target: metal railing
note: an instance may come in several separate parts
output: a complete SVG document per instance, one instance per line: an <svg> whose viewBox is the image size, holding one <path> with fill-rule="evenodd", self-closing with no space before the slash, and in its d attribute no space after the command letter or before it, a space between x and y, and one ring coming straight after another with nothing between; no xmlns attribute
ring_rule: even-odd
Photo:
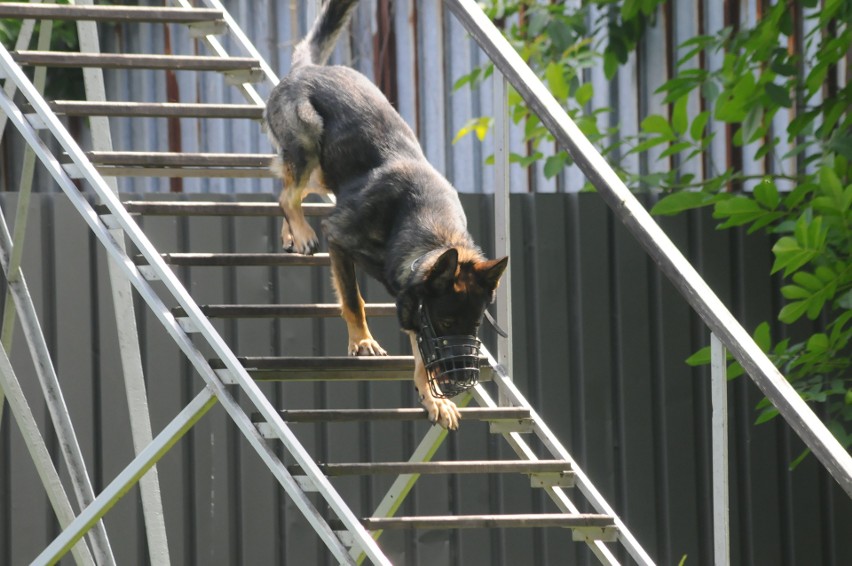
<svg viewBox="0 0 852 566"><path fill-rule="evenodd" d="M447 5L550 132L561 146L565 148L610 207L716 336L740 363L752 379L848 495L852 496L852 459L823 423L807 405L663 231L605 160L578 128L540 80L473 0L446 0Z"/></svg>

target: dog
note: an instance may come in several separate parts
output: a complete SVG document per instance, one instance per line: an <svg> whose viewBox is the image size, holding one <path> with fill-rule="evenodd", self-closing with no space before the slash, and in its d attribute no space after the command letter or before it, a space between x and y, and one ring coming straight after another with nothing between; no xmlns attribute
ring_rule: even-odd
<svg viewBox="0 0 852 566"><path fill-rule="evenodd" d="M289 253L312 254L318 249L318 237L305 218L300 204L306 194L327 192L336 195L336 206L323 223L332 269L332 281L348 331L348 354L359 356L381 356L388 355L370 333L355 273L356 265L384 285L395 298L400 326L410 337L415 360L414 383L430 421L452 431L458 428L460 413L452 400L433 395L417 344L418 310L423 304L438 336L477 335L482 316L508 263L508 257L488 261L467 230L467 222L455 188L429 164L414 133L379 90L366 77L351 68L325 65L341 32L357 5L357 0L331 0L325 3L309 34L295 48L290 71L270 93L264 118L268 134L278 153L272 167L284 185L279 200L283 213L282 244Z"/></svg>

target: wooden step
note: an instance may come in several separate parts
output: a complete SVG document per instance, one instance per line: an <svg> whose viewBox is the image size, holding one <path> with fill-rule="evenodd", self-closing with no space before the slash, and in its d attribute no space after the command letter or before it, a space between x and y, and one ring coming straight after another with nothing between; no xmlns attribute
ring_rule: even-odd
<svg viewBox="0 0 852 566"><path fill-rule="evenodd" d="M279 253L165 253L160 255L167 264L181 266L212 267L240 267L257 266L280 267L303 266L326 266L330 264L328 253L318 253L310 256L299 254L283 252ZM142 265L148 264L146 259L141 255L134 258L137 264Z"/></svg>
<svg viewBox="0 0 852 566"><path fill-rule="evenodd" d="M85 153L89 159L102 174L109 176L187 177L222 177L267 178L274 176L269 167L274 156L270 154L205 153L147 152L92 152ZM74 176L75 172L72 170L68 172Z"/></svg>
<svg viewBox="0 0 852 566"><path fill-rule="evenodd" d="M128 212L145 215L170 216L267 216L278 217L282 216L280 205L276 202L197 202L175 201L127 201L123 203ZM302 209L306 216L325 216L332 211L335 205L326 203L302 203Z"/></svg>
<svg viewBox="0 0 852 566"><path fill-rule="evenodd" d="M282 418L285 422L297 423L342 422L373 421L418 421L424 419L428 412L423 408L393 408L391 409L331 409L309 410L280 410ZM531 420L531 414L529 409L518 407L491 408L487 407L467 407L458 409L463 420L494 421L512 421ZM263 422L262 416L258 413L254 413L251 418L255 422Z"/></svg>
<svg viewBox="0 0 852 566"><path fill-rule="evenodd" d="M531 474L555 474L563 477L573 475L570 461L548 460L529 461L517 460L499 461L487 460L485 461L435 461L421 462L335 463L317 463L320 470L327 476L341 476L387 474L399 475L404 474L485 474L508 473ZM293 475L306 475L300 466L288 466L288 471Z"/></svg>
<svg viewBox="0 0 852 566"><path fill-rule="evenodd" d="M224 22L224 13L220 10L201 8L190 9L170 7L103 5L89 6L1 2L0 7L0 18L67 20L74 21L78 20L111 22L176 23L189 23L219 21Z"/></svg>
<svg viewBox="0 0 852 566"><path fill-rule="evenodd" d="M95 53L39 51L13 51L11 55L15 61L22 65L56 67L97 67L107 69L132 69L214 71L219 72L256 71L259 81L263 77L258 59L239 57L196 56L170 55Z"/></svg>
<svg viewBox="0 0 852 566"><path fill-rule="evenodd" d="M258 381L395 381L412 379L414 367L413 356L346 356L332 357L242 357L238 358L251 376ZM492 371L487 359L483 357L480 360L480 381L486 381L492 379ZM221 369L225 367L221 360L214 359L209 361L213 369Z"/></svg>
<svg viewBox="0 0 852 566"><path fill-rule="evenodd" d="M259 304L257 305L200 305L200 308L205 315L211 318L310 318L321 317L340 317L340 309L338 305L330 304ZM396 305L392 303L380 303L376 304L366 304L365 309L367 316L396 316L397 312ZM182 307L172 308L172 314L178 318L187 316Z"/></svg>
<svg viewBox="0 0 852 566"><path fill-rule="evenodd" d="M47 102L51 109L58 115L77 116L90 116L164 118L172 117L185 118L216 118L261 120L263 116L264 106L244 104L209 104L187 103L151 103L106 101L102 102L76 101L61 100Z"/></svg>
<svg viewBox="0 0 852 566"><path fill-rule="evenodd" d="M364 527L372 531L391 529L433 529L490 528L533 528L550 527L592 529L615 529L613 517L597 514L579 514L573 515L552 513L545 514L470 515L391 517L369 517L360 520ZM333 520L328 523L334 530L342 530L342 523L338 520Z"/></svg>

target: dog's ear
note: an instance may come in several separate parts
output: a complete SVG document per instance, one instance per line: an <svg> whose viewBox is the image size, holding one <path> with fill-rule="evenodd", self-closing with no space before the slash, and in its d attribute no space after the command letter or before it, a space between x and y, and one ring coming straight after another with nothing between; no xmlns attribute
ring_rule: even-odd
<svg viewBox="0 0 852 566"><path fill-rule="evenodd" d="M454 248L450 248L437 259L426 276L426 283L431 291L442 292L452 285L455 280L458 263L458 250Z"/></svg>
<svg viewBox="0 0 852 566"><path fill-rule="evenodd" d="M508 262L508 256L499 259L477 262L474 266L474 270L478 277L483 287L492 291L497 287L500 278L506 269Z"/></svg>
<svg viewBox="0 0 852 566"><path fill-rule="evenodd" d="M402 330L417 331L418 327L417 311L420 299L419 293L413 288L409 288L398 295L396 303L398 318Z"/></svg>

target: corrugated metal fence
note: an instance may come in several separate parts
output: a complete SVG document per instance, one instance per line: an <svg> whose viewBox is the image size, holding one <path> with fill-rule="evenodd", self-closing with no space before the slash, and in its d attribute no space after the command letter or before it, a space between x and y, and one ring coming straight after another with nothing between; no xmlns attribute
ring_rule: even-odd
<svg viewBox="0 0 852 566"><path fill-rule="evenodd" d="M706 371L687 369L682 360L708 340L702 325L595 195L517 195L513 202L516 380L658 563L711 564L709 394ZM63 198L47 196L34 200L24 266L97 489L104 486L132 457L103 253ZM317 564L329 561L318 540L220 411L214 411L160 464L173 562L180 564ZM732 538L736 564L852 564L852 505L811 457L792 473L786 466L802 449L783 421L752 427L758 393L748 380L732 383ZM493 113L489 85L450 94L451 84L485 58L440 2L402 0L390 3L395 35L396 106L418 133L430 160L464 193L490 193L492 168L478 166L493 148L468 137L453 146L449 140L470 117ZM654 91L671 70L671 47L697 33L711 33L726 24L733 4L746 22L758 14L755 0L679 0L663 10L634 58L610 85L596 69L586 78L595 84L594 107L612 106L608 121L633 134L644 115L656 111ZM748 329L773 316L780 304L777 281L768 279L771 257L767 240L733 231L718 233L703 212L662 222ZM426 533L408 537L386 534L382 543L398 564L524 564L532 547L537 564L586 563L589 555L562 531L473 533ZM57 532L56 524L22 442L6 411L0 434L0 564L26 564ZM330 301L327 273L246 268L218 271L195 268L181 271L198 302ZM277 249L277 229L272 221L144 219L145 228L162 251L261 251ZM219 325L239 354L341 353L344 326L333 321L235 321ZM520 512L548 505L514 480L469 478L453 481L425 479L404 512L476 512L495 500L503 510ZM306 427L297 431L320 460L349 461L406 458L424 430L422 423L396 429L368 424L357 427ZM192 396L200 384L156 322L141 308L140 323L155 429L163 426ZM286 72L293 43L305 30L305 8L300 2L234 0L225 3L275 69ZM410 385L292 385L267 386L281 407L409 406L416 403ZM185 119L181 128L182 151L268 152L270 147L257 125ZM375 0L362 1L350 39L338 48L333 61L352 64L372 78L383 47ZM106 522L121 564L146 563L140 506L131 496L111 510ZM116 149L162 151L168 146L165 121L112 121ZM107 74L109 96L116 100L165 100L165 84L161 73ZM150 25L142 34L117 25L103 34L104 51L162 53L165 28ZM555 180L512 166L512 191L571 192L583 184L578 172L569 170ZM448 458L508 452L472 422L442 449ZM181 101L241 101L231 88L178 74ZM187 193L270 193L272 181L184 180ZM7 133L0 150L0 190L16 190L22 151L16 133ZM485 195L463 195L475 236L488 241L491 200ZM389 479L343 481L340 489L370 511ZM39 396L20 335L12 356L32 401ZM123 179L124 191L168 192L168 182L155 179ZM404 347L394 320L377 320L372 326L384 343ZM171 28L175 53L188 53L197 48L182 28ZM712 158L727 165L727 146L720 136L711 149ZM39 169L35 190L53 192L54 184ZM4 195L0 204L7 217L14 208L14 195ZM365 281L368 299L382 300L382 290ZM519 129L512 132L513 149L524 151ZM633 168L668 167L652 159ZM766 163L747 160L747 167L761 172ZM34 403L38 416L46 423L44 407Z"/></svg>
<svg viewBox="0 0 852 566"><path fill-rule="evenodd" d="M419 135L428 159L463 192L492 192L493 167L479 165L494 151L491 135L482 144L469 135L453 145L454 134L472 117L494 114L490 80L472 92L467 87L452 93L454 81L488 60L440 1L404 0L362 0L354 19L351 35L340 42L331 62L351 65L386 87L400 113ZM606 80L601 66L584 71L584 79L595 86L590 108L611 108L598 118L601 130L616 126L620 136L635 136L644 117L652 113L668 114L656 89L676 72L679 44L698 34L714 34L734 23L752 24L759 18L764 3L758 0L676 0L663 5L637 49L611 82ZM287 73L293 45L306 31L306 3L296 0L286 1L227 0L223 2L277 73ZM270 152L271 146L256 124L243 121L181 119L180 147L171 150L219 152ZM175 54L206 54L204 47L191 39L185 27L153 25L131 26L103 26L102 50L127 53L163 53L167 35ZM790 147L781 139L776 151L761 159L754 159L758 146L732 147L722 127L711 123L711 131L719 130L702 163L694 160L683 170L701 179L704 170L725 171L734 162L741 163L746 174L760 174L768 170L793 171L796 159L778 160ZM165 151L169 146L166 120L114 118L112 124L115 148L129 151ZM107 95L110 100L166 101L165 74L161 71L107 72ZM542 162L527 170L514 163L511 168L511 189L515 192L577 191L584 185L583 175L573 166L551 180L544 176ZM176 72L180 102L243 102L239 94L217 76ZM269 192L269 180L185 179L182 186L185 192ZM623 156L624 167L635 172L666 171L678 162L678 155L659 160L661 145L641 158L637 155ZM0 158L6 173L0 176L0 189L14 190L20 152L17 138L7 139ZM168 180L135 178L122 180L122 190L130 192L169 192ZM816 10L794 6L799 38L816 24L806 17ZM522 125L512 126L509 138L513 152L527 154ZM774 135L780 135L794 114L780 111L774 119ZM708 69L720 68L723 54L711 52L706 59ZM693 118L701 108L697 94L690 99L689 114ZM50 181L41 178L39 190L53 190ZM78 120L72 126L83 131L86 126ZM230 45L231 54L243 55ZM269 86L259 88L264 96ZM567 10L577 2L566 2Z"/></svg>
<svg viewBox="0 0 852 566"><path fill-rule="evenodd" d="M511 206L517 238L513 249L516 382L659 564L675 564L686 554L688 564L711 564L709 386L706 370L687 368L682 360L708 341L703 326L594 194L516 195ZM64 197L45 195L32 202L24 267L97 491L130 461L132 453L104 255ZM216 408L159 464L173 562L177 564L324 564L329 560L319 541L224 414ZM811 457L792 473L786 468L803 447L781 420L753 427L759 393L748 379L731 383L732 531L735 564L849 564L852 560L852 503ZM694 213L664 222L667 230L747 327L770 318L780 300L775 282L767 279L771 258L765 238L717 231L706 214ZM387 532L381 541L396 564L511 565L534 564L587 564L587 551L562 530L486 532L473 530L457 535L434 531L407 536ZM58 531L19 435L6 410L0 433L0 564L26 564ZM199 303L319 302L332 300L327 270L250 268L183 268L179 271ZM531 496L524 478L471 477L454 480L423 477L402 512L432 514L495 511L518 512L551 508L545 497ZM144 218L142 225L160 251L269 251L277 248L277 225L273 220ZM217 323L239 355L339 355L345 346L345 325L335 320L243 320ZM318 460L333 462L407 460L427 424L375 425L296 425L298 435ZM141 307L139 320L154 429L159 430L202 386L155 319ZM264 385L275 404L283 408L416 406L410 383ZM135 492L111 509L105 520L121 565L146 563L140 505ZM512 457L508 448L478 423L466 422L442 449L439 458ZM389 485L390 478L334 480L359 513L370 512ZM41 422L48 422L22 336L16 336L12 359ZM462 195L475 237L488 243L492 203L487 195ZM372 321L373 331L390 351L402 352L404 343L393 318ZM382 301L385 293L371 281L363 282L367 300ZM14 210L14 195L0 199L4 215Z"/></svg>

